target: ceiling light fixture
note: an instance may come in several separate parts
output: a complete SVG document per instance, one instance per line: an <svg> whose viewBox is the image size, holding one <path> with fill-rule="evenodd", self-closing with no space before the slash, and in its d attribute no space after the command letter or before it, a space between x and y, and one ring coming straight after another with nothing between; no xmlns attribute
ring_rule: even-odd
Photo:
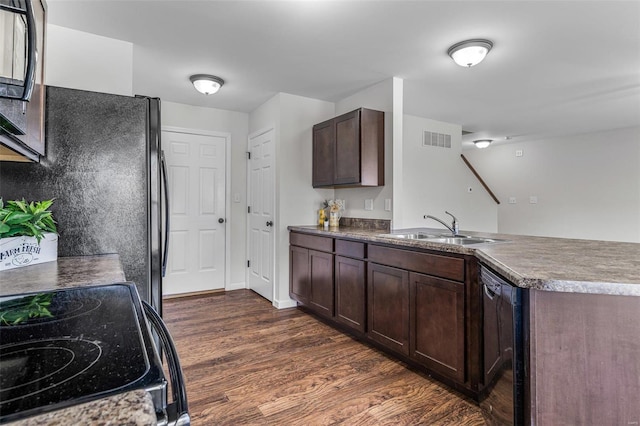
<svg viewBox="0 0 640 426"><path fill-rule="evenodd" d="M196 90L201 93L207 95L213 94L217 92L224 84L224 80L219 77L211 75L203 74L198 74L190 76L190 80L193 84Z"/></svg>
<svg viewBox="0 0 640 426"><path fill-rule="evenodd" d="M450 47L447 54L459 65L465 67L471 67L481 62L486 56L493 46L491 41L484 39L471 39L473 40L468 40L457 43Z"/></svg>
<svg viewBox="0 0 640 426"><path fill-rule="evenodd" d="M482 149L482 148L486 148L491 144L492 140L490 139L479 139L481 140L477 140L473 141L476 147Z"/></svg>

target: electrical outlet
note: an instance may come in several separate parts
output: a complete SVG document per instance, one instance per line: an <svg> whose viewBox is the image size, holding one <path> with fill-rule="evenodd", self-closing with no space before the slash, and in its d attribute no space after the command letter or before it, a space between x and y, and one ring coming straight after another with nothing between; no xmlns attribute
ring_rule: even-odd
<svg viewBox="0 0 640 426"><path fill-rule="evenodd" d="M373 199L365 199L364 205L364 209L367 210L372 211L373 209Z"/></svg>
<svg viewBox="0 0 640 426"><path fill-rule="evenodd" d="M516 150L515 152L515 156L518 157L522 157L523 155L523 150Z"/></svg>
<svg viewBox="0 0 640 426"><path fill-rule="evenodd" d="M391 211L391 199L385 199L384 203L385 209L385 211Z"/></svg>
<svg viewBox="0 0 640 426"><path fill-rule="evenodd" d="M529 199L529 203L532 204L536 204L538 203L538 199L537 196L530 196Z"/></svg>
<svg viewBox="0 0 640 426"><path fill-rule="evenodd" d="M509 197L508 203L511 204L516 204L517 200L516 201L516 197Z"/></svg>

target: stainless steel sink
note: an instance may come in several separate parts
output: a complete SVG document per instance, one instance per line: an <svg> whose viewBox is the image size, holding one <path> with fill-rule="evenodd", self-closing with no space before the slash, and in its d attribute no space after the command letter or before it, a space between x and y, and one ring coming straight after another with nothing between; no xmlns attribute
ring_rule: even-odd
<svg viewBox="0 0 640 426"><path fill-rule="evenodd" d="M461 245L486 244L504 242L507 240L494 239L490 238L461 235L454 236L448 235L436 235L421 233L398 233L394 234L384 234L379 236L398 239L420 240L435 243Z"/></svg>
<svg viewBox="0 0 640 426"><path fill-rule="evenodd" d="M437 243L450 244L466 245L479 244L494 243L503 241L505 240L499 240L487 238L477 237L464 236L462 237L459 236L455 237L439 237L428 239L428 241Z"/></svg>
<svg viewBox="0 0 640 426"><path fill-rule="evenodd" d="M396 234L384 234L379 236L384 237L385 237L401 239L422 240L434 238L439 238L439 236L435 235L420 233L400 233Z"/></svg>

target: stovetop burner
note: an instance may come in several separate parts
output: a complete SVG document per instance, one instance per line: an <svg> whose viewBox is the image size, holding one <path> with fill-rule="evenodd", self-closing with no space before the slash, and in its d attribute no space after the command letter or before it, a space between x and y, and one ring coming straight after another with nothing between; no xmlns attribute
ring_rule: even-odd
<svg viewBox="0 0 640 426"><path fill-rule="evenodd" d="M110 286L87 287L42 293L0 298L0 423L90 400L129 390L165 384L161 365L150 338L135 286L131 284L115 284Z"/></svg>
<svg viewBox="0 0 640 426"><path fill-rule="evenodd" d="M100 307L101 301L93 297L85 295L81 295L76 292L59 292L55 293L41 293L25 296L0 298L0 327L7 326L21 326L63 320L71 318L88 313Z"/></svg>
<svg viewBox="0 0 640 426"><path fill-rule="evenodd" d="M86 371L98 361L102 353L100 342L71 338L58 338L56 339L44 339L0 346L0 401L4 404L9 403L21 398L26 398L53 388L80 375Z"/></svg>

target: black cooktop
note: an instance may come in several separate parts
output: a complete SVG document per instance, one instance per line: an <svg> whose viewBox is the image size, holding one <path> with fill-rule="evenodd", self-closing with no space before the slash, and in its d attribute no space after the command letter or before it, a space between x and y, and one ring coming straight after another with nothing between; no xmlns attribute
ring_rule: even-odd
<svg viewBox="0 0 640 426"><path fill-rule="evenodd" d="M123 283L104 286L74 288L65 290L0 297L0 423L6 422L135 389L164 386L165 382L160 361L154 349L135 285Z"/></svg>

